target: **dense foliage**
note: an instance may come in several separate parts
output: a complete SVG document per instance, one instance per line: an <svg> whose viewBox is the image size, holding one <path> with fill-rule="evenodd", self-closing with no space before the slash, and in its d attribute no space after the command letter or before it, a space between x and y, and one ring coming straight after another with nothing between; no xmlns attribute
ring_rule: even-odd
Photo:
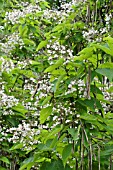
<svg viewBox="0 0 113 170"><path fill-rule="evenodd" d="M0 29L0 170L34 170L89 170L101 170L113 169L113 104L113 62L113 13L113 5L112 0L71 0L63 1L26 0L22 1L10 0L2 0L0 3L0 20L1 24Z"/></svg>

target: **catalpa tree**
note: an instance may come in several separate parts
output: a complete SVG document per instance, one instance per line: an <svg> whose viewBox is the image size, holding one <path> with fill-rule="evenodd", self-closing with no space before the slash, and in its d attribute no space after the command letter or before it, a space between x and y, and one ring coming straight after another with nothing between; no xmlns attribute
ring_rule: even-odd
<svg viewBox="0 0 113 170"><path fill-rule="evenodd" d="M0 117L0 170L25 170L23 169L31 170L87 170L100 169L104 170L108 169L112 170L113 148L112 136L113 132L113 109L112 105L113 97L113 62L113 52L112 23L113 19L112 14L112 9L113 5L112 1L100 0L96 1L92 0L53 1L35 0L24 1L8 0L6 1L2 0L0 11L1 14L0 19L1 23L0 30Z"/></svg>

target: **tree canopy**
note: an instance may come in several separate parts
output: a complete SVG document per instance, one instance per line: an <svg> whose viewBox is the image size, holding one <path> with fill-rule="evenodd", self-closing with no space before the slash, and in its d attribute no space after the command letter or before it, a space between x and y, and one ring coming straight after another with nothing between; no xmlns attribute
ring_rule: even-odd
<svg viewBox="0 0 113 170"><path fill-rule="evenodd" d="M0 5L0 20L1 24L0 29L0 170L53 170L101 170L113 169L113 103L113 50L113 4L112 0L58 0L54 1L50 0L24 0L23 2L19 0L1 0Z"/></svg>

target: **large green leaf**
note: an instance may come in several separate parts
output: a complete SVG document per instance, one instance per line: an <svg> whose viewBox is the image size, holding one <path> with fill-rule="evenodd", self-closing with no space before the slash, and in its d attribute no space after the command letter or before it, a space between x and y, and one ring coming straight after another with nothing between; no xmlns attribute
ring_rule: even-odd
<svg viewBox="0 0 113 170"><path fill-rule="evenodd" d="M89 47L85 48L77 54L79 54L79 56L75 56L74 58L75 62L77 60L84 61L82 60L87 59L91 57L92 57L93 51L93 47Z"/></svg>
<svg viewBox="0 0 113 170"><path fill-rule="evenodd" d="M100 64L98 68L106 68L113 69L113 63L109 62L104 62L106 63Z"/></svg>
<svg viewBox="0 0 113 170"><path fill-rule="evenodd" d="M47 162L43 163L40 169L41 170L65 170L62 162L59 158L58 160L51 160L51 163Z"/></svg>
<svg viewBox="0 0 113 170"><path fill-rule="evenodd" d="M10 162L8 158L4 156L0 156L0 161L3 161L5 163L10 164Z"/></svg>
<svg viewBox="0 0 113 170"><path fill-rule="evenodd" d="M109 48L104 45L94 44L92 45L98 49L100 49L105 52L105 53L110 55L113 56L113 54L110 48Z"/></svg>
<svg viewBox="0 0 113 170"><path fill-rule="evenodd" d="M63 148L62 156L63 162L65 166L68 159L72 152L72 144L67 144L69 145L65 146L64 150Z"/></svg>
<svg viewBox="0 0 113 170"><path fill-rule="evenodd" d="M96 121L97 121L97 117L93 115L85 113L81 115L80 118L88 121L93 121L91 120Z"/></svg>
<svg viewBox="0 0 113 170"><path fill-rule="evenodd" d="M40 113L40 123L43 124L46 120L48 117L48 115L49 117L52 111L53 106L52 108L52 106L48 106L48 107L42 109Z"/></svg>
<svg viewBox="0 0 113 170"><path fill-rule="evenodd" d="M18 169L21 170L25 170L27 167L27 170L30 170L31 168L34 164L34 157L30 157L26 159L25 159L22 164L20 168Z"/></svg>
<svg viewBox="0 0 113 170"><path fill-rule="evenodd" d="M102 39L105 40L109 46L109 47L111 51L111 56L113 56L113 38L109 36L110 37L106 37Z"/></svg>
<svg viewBox="0 0 113 170"><path fill-rule="evenodd" d="M23 108L25 107L20 104L16 105L18 106L13 106L12 109L13 110L20 113L24 114L28 112L25 108Z"/></svg>
<svg viewBox="0 0 113 170"><path fill-rule="evenodd" d="M12 151L13 150L20 149L24 146L23 145L22 143L16 143L18 144L14 144L10 149Z"/></svg>
<svg viewBox="0 0 113 170"><path fill-rule="evenodd" d="M97 71L96 72L102 75L107 77L110 81L111 83L113 79L113 68L99 68L95 70Z"/></svg>
<svg viewBox="0 0 113 170"><path fill-rule="evenodd" d="M0 166L0 170L8 170L5 168Z"/></svg>
<svg viewBox="0 0 113 170"><path fill-rule="evenodd" d="M52 151L52 149L48 146L45 144L42 143L38 144L37 148L42 151Z"/></svg>
<svg viewBox="0 0 113 170"><path fill-rule="evenodd" d="M78 140L78 133L79 135L78 131L73 128L69 128L71 129L68 129L69 135L70 133L73 139L74 140L76 140L74 141Z"/></svg>
<svg viewBox="0 0 113 170"><path fill-rule="evenodd" d="M101 151L101 156L111 156L109 155L113 154L113 149L111 148L112 149L107 149L103 151Z"/></svg>

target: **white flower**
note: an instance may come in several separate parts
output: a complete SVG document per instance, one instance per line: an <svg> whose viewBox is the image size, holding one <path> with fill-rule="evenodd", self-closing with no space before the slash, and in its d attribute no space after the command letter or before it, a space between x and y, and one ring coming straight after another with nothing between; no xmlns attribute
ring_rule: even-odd
<svg viewBox="0 0 113 170"><path fill-rule="evenodd" d="M68 88L72 88L72 85L70 84L69 83Z"/></svg>

